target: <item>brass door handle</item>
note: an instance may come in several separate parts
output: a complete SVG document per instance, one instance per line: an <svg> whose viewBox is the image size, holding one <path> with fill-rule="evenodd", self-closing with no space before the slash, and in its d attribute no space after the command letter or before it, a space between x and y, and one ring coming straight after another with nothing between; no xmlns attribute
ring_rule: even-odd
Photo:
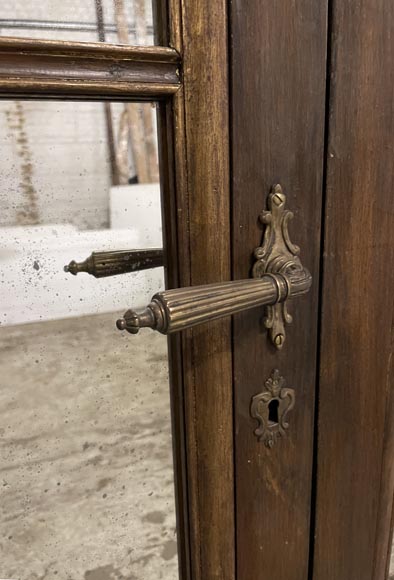
<svg viewBox="0 0 394 580"><path fill-rule="evenodd" d="M73 259L64 269L65 271L75 275L81 272L85 272L97 278L113 276L163 266L163 249L144 249L142 250L122 250L93 252L85 261L78 263Z"/></svg>
<svg viewBox="0 0 394 580"><path fill-rule="evenodd" d="M199 324L263 305L267 306L267 314L265 318L265 326L269 331L272 342L279 350L283 346L285 339L285 324L291 322L292 318L287 310L286 303L288 298L305 294L310 288L313 279L307 269L303 267L298 256L299 248L291 243L288 232L288 222L293 216L292 212L285 209L286 198L280 186L276 185L269 197L269 211L263 211L260 216L260 220L265 226L263 244L254 251L256 261L253 268L253 279L168 290L155 294L147 307L143 311L128 310L117 323L117 328L135 334L143 327L149 327L164 334L168 334L187 329Z"/></svg>

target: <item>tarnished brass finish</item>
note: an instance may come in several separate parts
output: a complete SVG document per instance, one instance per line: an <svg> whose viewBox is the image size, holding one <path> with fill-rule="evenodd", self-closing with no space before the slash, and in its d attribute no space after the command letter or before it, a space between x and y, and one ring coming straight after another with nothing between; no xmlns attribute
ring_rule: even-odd
<svg viewBox="0 0 394 580"><path fill-rule="evenodd" d="M278 184L273 187L268 200L269 211L263 210L259 217L260 221L265 227L262 245L256 249L254 253L256 260L253 269L253 278L262 278L270 272L290 275L291 272L298 272L302 276L311 276L302 265L298 255L300 251L299 247L293 244L290 239L288 229L288 222L294 217L293 213L285 208L286 198L281 186ZM282 349L286 338L285 325L292 323L292 316L288 313L286 299L273 305L267 305L264 323L269 332L271 340L277 349Z"/></svg>
<svg viewBox="0 0 394 580"><path fill-rule="evenodd" d="M253 396L250 411L252 417L258 421L259 425L254 432L259 441L263 442L266 446L272 448L280 436L283 437L289 426L287 419L288 413L293 409L295 402L295 390L286 387L286 382L283 376L281 376L278 369L274 369L269 377L265 382L265 387L261 393Z"/></svg>
<svg viewBox="0 0 394 580"><path fill-rule="evenodd" d="M151 302L145 310L138 312L130 310L116 323L119 329L128 331L134 334L142 327L149 327L159 331L164 334L168 334L189 328L205 322L263 305L273 305L284 300L290 295L294 296L306 293L309 289L312 279L295 271L289 275L275 274L268 274L259 279L249 279L236 282L227 282L194 287L170 290L158 293L153 297Z"/></svg>
<svg viewBox="0 0 394 580"><path fill-rule="evenodd" d="M119 250L113 251L93 252L85 261L78 263L73 260L63 269L67 272L76 275L80 272L85 272L97 278L113 276L163 266L163 249L148 249L146 250Z"/></svg>
<svg viewBox="0 0 394 580"><path fill-rule="evenodd" d="M287 312L285 302L287 298L305 294L309 290L312 280L310 273L303 267L297 255L300 250L290 242L287 230L287 222L294 214L284 209L286 198L279 185L274 187L269 197L269 211L263 212L261 218L266 227L264 235L263 245L255 250L256 262L253 269L253 279L212 284L201 286L169 290L155 294L147 308L142 311L128 310L117 323L118 328L135 334L143 327L149 327L164 334L169 334L195 326L199 324L263 305L269 307L264 326L270 329L270 336L276 348L282 348L285 338L284 325L292 320Z"/></svg>

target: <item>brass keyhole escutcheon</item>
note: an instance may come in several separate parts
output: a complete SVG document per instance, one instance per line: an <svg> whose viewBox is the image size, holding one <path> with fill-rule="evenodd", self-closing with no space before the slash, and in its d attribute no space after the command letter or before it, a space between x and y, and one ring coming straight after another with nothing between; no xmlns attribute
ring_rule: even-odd
<svg viewBox="0 0 394 580"><path fill-rule="evenodd" d="M259 425L254 432L259 442L263 442L267 447L272 448L279 438L285 436L286 432L289 427L287 418L289 412L293 409L295 402L295 393L294 389L286 387L286 382L284 378L280 373L278 369L274 369L269 377L265 382L263 391L257 395L253 396L250 409L251 417L257 420Z"/></svg>

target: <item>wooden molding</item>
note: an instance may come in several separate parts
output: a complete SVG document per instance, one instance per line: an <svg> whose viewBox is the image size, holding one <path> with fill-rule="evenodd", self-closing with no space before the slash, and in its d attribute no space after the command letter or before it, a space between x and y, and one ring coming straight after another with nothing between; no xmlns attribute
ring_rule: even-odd
<svg viewBox="0 0 394 580"><path fill-rule="evenodd" d="M176 92L180 85L180 58L178 53L170 48L156 46L142 47L125 46L97 43L82 43L10 38L1 38L0 43L0 98L27 97L85 99L95 98L117 100L154 100L164 98Z"/></svg>

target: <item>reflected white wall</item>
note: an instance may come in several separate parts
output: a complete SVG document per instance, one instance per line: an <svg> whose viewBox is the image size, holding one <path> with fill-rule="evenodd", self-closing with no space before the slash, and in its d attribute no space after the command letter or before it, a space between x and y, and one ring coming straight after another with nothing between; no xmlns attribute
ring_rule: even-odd
<svg viewBox="0 0 394 580"><path fill-rule="evenodd" d="M162 247L162 237L159 184L118 186L110 191L110 209L111 229L82 231L71 225L56 224L41 226L0 227L0 261L1 281L0 285L1 325L12 325L38 321L44 321L109 312L121 312L131 306L139 308L145 306L155 292L164 289L163 269L159 268L107 278L97 279L84 273L74 276L64 272L63 267L73 259L81 261L88 257L92 251Z"/></svg>

